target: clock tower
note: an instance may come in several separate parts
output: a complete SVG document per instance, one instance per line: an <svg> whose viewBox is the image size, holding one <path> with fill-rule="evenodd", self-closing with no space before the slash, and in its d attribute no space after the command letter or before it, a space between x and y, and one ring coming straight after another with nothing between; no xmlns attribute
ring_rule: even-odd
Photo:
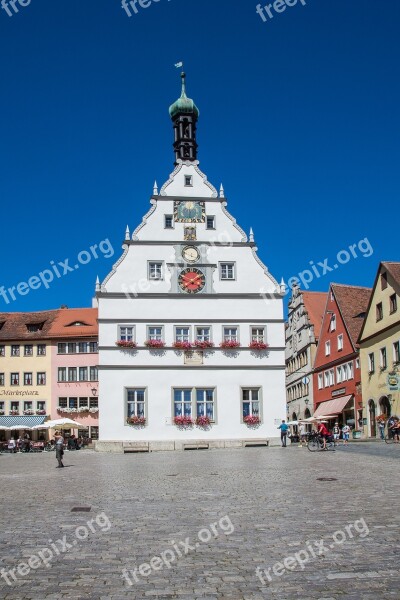
<svg viewBox="0 0 400 600"><path fill-rule="evenodd" d="M277 438L277 426L285 416L285 353L283 307L283 289L258 257L253 232L247 235L228 211L223 186L217 191L199 167L196 133L199 110L186 93L186 75L182 73L182 95L169 109L174 131L175 169L160 189L155 185L150 201L150 208L133 232L127 228L121 256L103 282L96 285L96 301L99 313L99 381L102 404L100 408L100 439L96 447L98 451L181 450L187 447L239 447L251 444L266 445Z"/></svg>

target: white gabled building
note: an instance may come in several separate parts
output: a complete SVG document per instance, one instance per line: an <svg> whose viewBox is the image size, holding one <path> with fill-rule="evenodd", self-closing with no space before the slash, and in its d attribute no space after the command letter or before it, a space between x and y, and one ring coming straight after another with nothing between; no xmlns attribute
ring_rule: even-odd
<svg viewBox="0 0 400 600"><path fill-rule="evenodd" d="M122 255L102 284L97 283L96 293L99 315L100 440L96 449L103 451L119 451L133 449L170 450L199 445L214 447L243 446L245 441L265 440L278 437L277 426L285 415L285 341L282 298L284 291L257 256L253 235L247 236L226 209L227 202L221 185L219 193L200 170L197 158L196 128L199 112L193 101L186 97L185 76L182 72L182 96L169 108L175 134L175 169L159 192L155 184L150 209L131 236L127 228ZM268 345L267 349L251 349L251 342ZM145 342L163 347L148 347Z"/></svg>

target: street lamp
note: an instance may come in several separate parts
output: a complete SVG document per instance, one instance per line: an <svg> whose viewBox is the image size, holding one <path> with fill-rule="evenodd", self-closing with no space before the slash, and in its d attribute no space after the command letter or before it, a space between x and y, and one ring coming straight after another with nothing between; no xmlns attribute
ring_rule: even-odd
<svg viewBox="0 0 400 600"><path fill-rule="evenodd" d="M98 395L97 394L97 390L95 387L91 389L93 397L94 396Z"/></svg>

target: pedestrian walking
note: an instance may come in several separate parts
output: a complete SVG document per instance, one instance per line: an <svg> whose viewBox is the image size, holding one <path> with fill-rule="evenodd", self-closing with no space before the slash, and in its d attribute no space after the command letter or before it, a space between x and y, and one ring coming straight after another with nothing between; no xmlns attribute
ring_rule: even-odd
<svg viewBox="0 0 400 600"><path fill-rule="evenodd" d="M8 442L8 451L11 453L16 453L17 449L16 448L16 443L13 437L12 436Z"/></svg>
<svg viewBox="0 0 400 600"><path fill-rule="evenodd" d="M62 435L59 431L56 431L55 434L56 457L56 458L58 462L58 467L56 468L62 468L65 466L64 465L62 461L64 453L64 439Z"/></svg>
<svg viewBox="0 0 400 600"><path fill-rule="evenodd" d="M306 444L307 444L306 435L306 425L303 423L301 423L299 429L299 434L300 440L299 447L302 447L303 443Z"/></svg>
<svg viewBox="0 0 400 600"><path fill-rule="evenodd" d="M286 447L287 443L287 436L289 428L290 427L286 424L285 420L282 420L282 422L280 426L277 428L281 430L281 439L282 447Z"/></svg>
<svg viewBox="0 0 400 600"><path fill-rule="evenodd" d="M333 429L334 446L338 446L339 445L340 433L341 431L338 422L335 422Z"/></svg>
<svg viewBox="0 0 400 600"><path fill-rule="evenodd" d="M350 433L350 429L349 425L345 424L342 429L343 439L343 445L347 446L348 444Z"/></svg>
<svg viewBox="0 0 400 600"><path fill-rule="evenodd" d="M382 420L381 419L378 423L379 431L380 435L380 439L384 441L385 437L385 422Z"/></svg>

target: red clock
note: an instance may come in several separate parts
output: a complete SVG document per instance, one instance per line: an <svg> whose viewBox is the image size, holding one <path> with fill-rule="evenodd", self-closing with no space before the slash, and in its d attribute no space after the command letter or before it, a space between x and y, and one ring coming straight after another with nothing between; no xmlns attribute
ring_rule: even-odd
<svg viewBox="0 0 400 600"><path fill-rule="evenodd" d="M205 284L205 277L204 273L200 270L192 267L182 270L179 276L179 283L181 290L187 293L198 293L204 288Z"/></svg>

